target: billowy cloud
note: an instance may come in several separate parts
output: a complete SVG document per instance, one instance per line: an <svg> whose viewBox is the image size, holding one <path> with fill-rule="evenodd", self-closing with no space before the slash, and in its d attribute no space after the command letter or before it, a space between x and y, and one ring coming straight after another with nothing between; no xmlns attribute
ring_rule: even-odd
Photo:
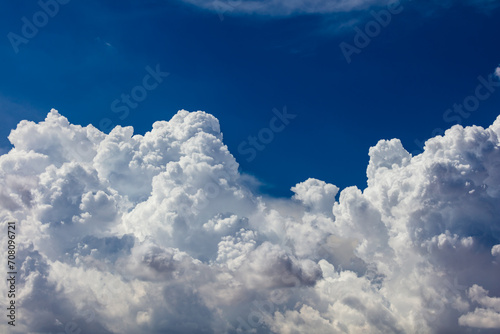
<svg viewBox="0 0 500 334"><path fill-rule="evenodd" d="M169 121L157 121L146 135L134 135L132 127L117 127L106 135L91 125L84 127L72 124L55 109L41 123L21 121L8 137L15 148L0 157L0 223L4 232L9 221L16 222L17 315L15 333L77 332L108 333L434 333L500 329L500 224L500 116L489 128L454 126L443 135L427 140L423 154L411 156L397 139L383 140L369 150L368 185L364 191L352 186L343 190L317 179L309 179L292 187L295 196L287 200L274 200L249 189L236 161L224 143L218 120L205 112L180 111ZM1 306L6 308L7 294L3 288ZM7 247L7 233L2 233L0 243ZM12 329L3 321L0 325L2 333ZM3 256L0 265L7 269L7 256Z"/></svg>

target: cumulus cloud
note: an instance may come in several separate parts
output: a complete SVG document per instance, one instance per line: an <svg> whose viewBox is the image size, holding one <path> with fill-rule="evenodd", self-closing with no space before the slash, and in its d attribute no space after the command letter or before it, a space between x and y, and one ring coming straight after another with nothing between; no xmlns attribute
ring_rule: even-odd
<svg viewBox="0 0 500 334"><path fill-rule="evenodd" d="M411 156L397 139L383 140L369 150L370 161L367 168L367 189L349 187L340 191L335 185L311 178L292 187L293 197L284 201L265 197L247 187L247 178L238 171L238 164L224 143L217 118L204 112L179 111L171 120L155 122L150 132L134 136L133 128L118 126L106 135L91 125L84 127L72 124L54 109L40 124L22 120L8 138L15 148L0 157L0 222L4 231L9 220L17 223L17 306L19 311L15 329L20 333L36 333L77 331L96 333L414 333L466 332L472 327L478 330L500 329L500 265L498 260L500 237L500 117L488 128L454 126L443 135L427 140L423 154ZM7 245L7 236L3 234L0 243ZM8 299L4 288L1 306ZM2 322L0 328L5 333L8 325ZM5 256L0 265L8 267Z"/></svg>
<svg viewBox="0 0 500 334"><path fill-rule="evenodd" d="M467 326L481 328L500 328L500 298L488 296L488 291L477 285L473 285L468 292L471 301L475 302L482 307L476 308L473 312L462 315L459 319L459 324Z"/></svg>

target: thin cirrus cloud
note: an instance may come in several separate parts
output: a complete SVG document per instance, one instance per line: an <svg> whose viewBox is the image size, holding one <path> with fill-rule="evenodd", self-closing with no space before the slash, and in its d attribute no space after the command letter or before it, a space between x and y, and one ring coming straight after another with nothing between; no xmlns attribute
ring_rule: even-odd
<svg viewBox="0 0 500 334"><path fill-rule="evenodd" d="M187 3L209 10L225 14L254 14L270 16L286 16L294 14L322 14L342 12L347 12L352 10L361 9L373 5L387 4L390 1L370 0L358 0L354 1L342 0L335 0L331 1L325 0L296 0L288 1L284 0L258 1L253 0L249 1L242 1L240 0L232 1L194 0L181 0Z"/></svg>
<svg viewBox="0 0 500 334"><path fill-rule="evenodd" d="M247 188L247 177L238 172L238 163L223 142L218 119L204 112L179 111L170 121L157 121L146 135L134 135L132 127L115 127L108 135L91 126L73 125L55 109L40 123L21 121L8 137L15 148L0 157L0 214L3 231L9 221L17 222L17 305L19 313L14 333L78 332L101 333L403 333L480 332L500 328L500 251L500 117L488 128L455 125L444 134L427 140L423 154L411 157L398 139L382 140L369 150L370 160L367 169L368 188L347 187L341 191L335 185L311 178L292 187L295 196L285 201L269 198ZM0 235L0 243L7 245L7 234ZM10 330L4 321L0 325L2 332ZM7 268L7 258L2 256L1 265Z"/></svg>
<svg viewBox="0 0 500 334"><path fill-rule="evenodd" d="M248 1L238 0L181 0L184 2L209 10L216 12L222 15L241 14L253 14L274 17L283 17L291 15L306 14L322 14L343 13L365 9L375 6L384 6L393 3L399 3L404 4L412 0L357 0L353 1L349 0L278 0L264 1L252 0ZM466 0L464 3L487 10L498 7L498 1L492 0ZM426 6L449 6L453 1L437 1L431 2Z"/></svg>

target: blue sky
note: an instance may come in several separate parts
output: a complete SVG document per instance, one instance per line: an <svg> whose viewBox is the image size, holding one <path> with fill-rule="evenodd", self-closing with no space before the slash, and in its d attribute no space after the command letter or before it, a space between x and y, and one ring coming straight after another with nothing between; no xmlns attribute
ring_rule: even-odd
<svg viewBox="0 0 500 334"><path fill-rule="evenodd" d="M4 1L0 17L0 73L0 229L0 245L9 246L8 257L0 257L0 266L14 272L0 305L10 313L0 324L0 333L248 333L495 333L500 329L500 47L500 1L485 0L438 1L338 0L126 0L120 1L44 0L27 2Z"/></svg>
<svg viewBox="0 0 500 334"><path fill-rule="evenodd" d="M240 165L241 171L255 175L264 183L263 191L275 196L291 196L290 187L312 176L343 188L353 185L365 188L368 149L382 139L400 138L405 148L416 154L421 149L417 144L461 120L463 125L489 126L500 112L500 92L494 92L466 117L443 119L445 111L473 94L481 76L487 78L498 65L500 57L500 10L491 2L456 1L444 6L432 1L422 3L402 2L402 13L392 15L391 20L348 64L339 46L343 42L354 45L355 27L362 29L375 18L368 12L384 10L383 4L343 10L331 9L302 14L307 8L297 7L290 13L271 6L252 12L244 2L223 2L228 10L221 14L211 8L212 2L196 1L192 5L181 1L84 1L73 0L61 6L28 42L19 44L17 54L8 36L10 32L22 36L23 16L30 21L41 8L37 2L6 2L0 15L0 28L3 38L0 48L0 115L3 121L0 130L0 146L4 152L9 149L8 134L22 119L42 121L51 108L56 108L74 124L92 124L106 132L110 130L99 125L103 118L109 118L113 125L133 126L136 133L144 134L156 120L169 120L179 109L207 111L219 119L225 143ZM157 66L169 75L124 117L112 110L111 103L144 82L148 66L154 70ZM238 146L267 127L274 116L273 109L282 111L285 106L288 114L298 115L250 161Z"/></svg>

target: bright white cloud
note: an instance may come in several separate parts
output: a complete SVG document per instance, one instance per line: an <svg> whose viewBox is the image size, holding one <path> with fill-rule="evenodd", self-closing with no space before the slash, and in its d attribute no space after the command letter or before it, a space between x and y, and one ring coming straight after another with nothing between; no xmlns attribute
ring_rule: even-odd
<svg viewBox="0 0 500 334"><path fill-rule="evenodd" d="M338 187L311 178L292 187L293 199L277 200L258 195L246 187L246 177L238 172L238 164L223 143L217 118L203 112L180 111L169 121L154 122L152 130L144 135L134 135L131 127L116 127L108 136L90 125L86 127L74 125L53 109L42 123L22 121L9 137L15 148L0 157L0 221L4 231L8 220L17 222L19 315L15 328L24 333L62 332L77 328L90 333L236 333L240 332L277 333L415 333L464 332L470 327L500 329L499 249L500 239L500 116L490 128L453 126L444 135L427 140L424 153L412 157L397 139L383 140L369 150L368 187L362 191L354 186L339 191ZM6 235L1 235L0 243L7 245ZM7 324L0 323L1 331L7 331ZM7 267L5 256L0 265Z"/></svg>

